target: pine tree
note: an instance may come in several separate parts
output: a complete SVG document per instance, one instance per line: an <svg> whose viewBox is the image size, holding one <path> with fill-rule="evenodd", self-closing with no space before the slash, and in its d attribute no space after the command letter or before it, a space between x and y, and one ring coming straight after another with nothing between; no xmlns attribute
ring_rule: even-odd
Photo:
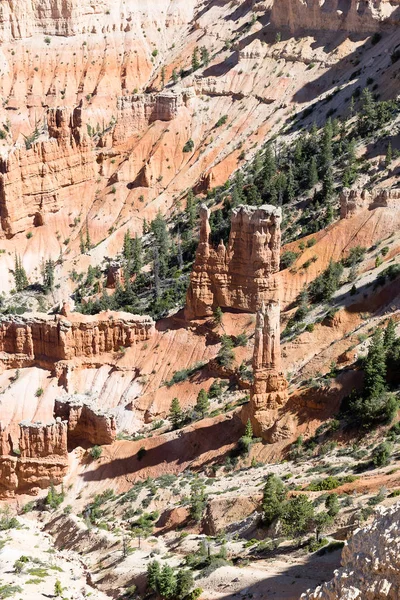
<svg viewBox="0 0 400 600"><path fill-rule="evenodd" d="M195 411L199 413L200 413L203 419L209 408L209 402L207 392L203 389L201 389L197 397L197 401L195 407Z"/></svg>
<svg viewBox="0 0 400 600"><path fill-rule="evenodd" d="M331 119L328 119L325 124L323 131L322 137L321 156L321 169L324 171L331 168L333 159L333 151L332 146L333 132Z"/></svg>
<svg viewBox="0 0 400 600"><path fill-rule="evenodd" d="M183 415L181 407L178 398L173 398L172 402L171 403L169 414L169 419L173 425L173 429L177 429L179 428L181 424L183 419Z"/></svg>
<svg viewBox="0 0 400 600"><path fill-rule="evenodd" d="M191 230L193 228L196 222L196 211L195 198L192 190L189 190L186 201L187 201L186 205L185 212L187 219L188 226Z"/></svg>
<svg viewBox="0 0 400 600"><path fill-rule="evenodd" d="M87 219L86 224L86 239L85 246L86 250L90 250L92 247L89 230L88 221Z"/></svg>
<svg viewBox="0 0 400 600"><path fill-rule="evenodd" d="M250 419L247 420L244 436L251 439L253 438L253 430Z"/></svg>
<svg viewBox="0 0 400 600"><path fill-rule="evenodd" d="M325 504L325 508L326 508L328 513L331 517L335 517L339 512L340 510L340 506L337 493L332 493L326 499Z"/></svg>
<svg viewBox="0 0 400 600"><path fill-rule="evenodd" d="M317 164L317 161L315 156L314 155L309 163L308 180L308 187L311 188L315 186L318 182L319 180Z"/></svg>
<svg viewBox="0 0 400 600"><path fill-rule="evenodd" d="M206 504L206 500L205 487L203 483L197 475L191 485L190 506L190 515L193 520L197 523L201 521Z"/></svg>
<svg viewBox="0 0 400 600"><path fill-rule="evenodd" d="M136 235L134 239L131 242L132 268L132 272L136 274L140 273L143 266L142 251L142 243L141 239Z"/></svg>
<svg viewBox="0 0 400 600"><path fill-rule="evenodd" d="M364 396L372 398L376 398L384 393L386 389L386 353L384 343L384 338L382 330L378 328L374 334L371 343L369 347L367 356L365 360L364 370L365 374L364 385Z"/></svg>
<svg viewBox="0 0 400 600"><path fill-rule="evenodd" d="M160 569L160 564L156 559L148 563L147 570L147 584L150 589L154 591L158 591L158 579L160 575L161 567Z"/></svg>
<svg viewBox="0 0 400 600"><path fill-rule="evenodd" d="M85 253L85 242L84 242L82 230L80 232L80 253L83 254Z"/></svg>
<svg viewBox="0 0 400 600"><path fill-rule="evenodd" d="M29 283L25 270L22 264L21 258L15 254L14 267L14 275L15 287L17 292L21 292L23 290L28 287Z"/></svg>
<svg viewBox="0 0 400 600"><path fill-rule="evenodd" d="M161 88L162 90L165 86L165 84L166 70L164 64L161 69Z"/></svg>
<svg viewBox="0 0 400 600"><path fill-rule="evenodd" d="M196 71L200 66L199 57L199 53L197 45L193 50L191 63L192 67L192 71Z"/></svg>
<svg viewBox="0 0 400 600"><path fill-rule="evenodd" d="M388 321L384 334L383 342L384 348L387 354L390 355L394 347L395 343L397 339L395 323L391 317Z"/></svg>
<svg viewBox="0 0 400 600"><path fill-rule="evenodd" d="M389 141L389 142L385 158L385 165L387 169L390 165L392 161L393 157L391 141Z"/></svg>
<svg viewBox="0 0 400 600"><path fill-rule="evenodd" d="M280 479L273 474L269 474L266 483L264 487L262 504L263 516L263 520L266 525L271 525L273 521L282 515L283 506L287 493L285 487L281 479Z"/></svg>
<svg viewBox="0 0 400 600"><path fill-rule="evenodd" d="M202 46L200 50L201 60L202 64L206 67L209 65L210 60L209 55L209 53L206 47L204 46Z"/></svg>
<svg viewBox="0 0 400 600"><path fill-rule="evenodd" d="M218 306L217 306L214 311L213 315L214 321L216 325L222 325L223 315L222 309Z"/></svg>
<svg viewBox="0 0 400 600"><path fill-rule="evenodd" d="M160 261L159 256L158 249L159 248L155 247L153 253L153 264L154 286L154 296L157 300L160 296Z"/></svg>
<svg viewBox="0 0 400 600"><path fill-rule="evenodd" d="M172 78L175 85L178 82L179 78L177 71L177 70L175 67L172 72Z"/></svg>
<svg viewBox="0 0 400 600"><path fill-rule="evenodd" d="M55 262L51 259L48 259L44 264L42 273L43 281L43 286L46 292L53 291L54 285Z"/></svg>
<svg viewBox="0 0 400 600"><path fill-rule="evenodd" d="M130 260L132 257L132 240L130 236L130 232L129 229L125 232L124 236L123 249L123 256L126 260Z"/></svg>
<svg viewBox="0 0 400 600"><path fill-rule="evenodd" d="M296 195L296 184L294 176L293 169L292 165L290 163L289 167L286 182L286 197L288 202L290 202L294 200Z"/></svg>

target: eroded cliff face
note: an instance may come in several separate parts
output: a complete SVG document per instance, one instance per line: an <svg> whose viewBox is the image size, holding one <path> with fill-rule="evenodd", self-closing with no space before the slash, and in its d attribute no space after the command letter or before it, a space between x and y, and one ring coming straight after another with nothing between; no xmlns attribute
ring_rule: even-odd
<svg viewBox="0 0 400 600"><path fill-rule="evenodd" d="M341 558L342 568L335 572L335 578L312 591L300 597L304 600L395 600L399 597L400 587L400 557L399 546L400 524L400 504L384 509L379 509L381 513L372 524L355 532L343 549Z"/></svg>
<svg viewBox="0 0 400 600"><path fill-rule="evenodd" d="M279 411L286 403L288 399L288 384L281 370L280 329L280 306L278 302L272 302L267 305L263 305L257 313L253 359L253 373L254 381L251 388L249 414L255 436L263 438L266 442L275 442L292 435L294 426L287 417L279 420Z"/></svg>
<svg viewBox="0 0 400 600"><path fill-rule="evenodd" d="M8 238L20 232L45 224L49 214L57 212L75 197L80 198L85 190L85 184L94 179L96 168L95 155L91 142L82 125L82 111L80 107L70 110L65 108L49 109L47 116L47 134L42 134L45 139L30 144L15 146L0 160L0 208L1 230ZM83 206L82 199L77 201Z"/></svg>
<svg viewBox="0 0 400 600"><path fill-rule="evenodd" d="M114 415L104 411L100 410L95 401L90 401L90 399L81 395L73 395L66 398L60 398L55 401L55 406L54 411L56 416L68 422L68 442L73 444L81 440L97 445L111 444L116 438L117 429Z"/></svg>
<svg viewBox="0 0 400 600"><path fill-rule="evenodd" d="M363 210L373 210L377 208L382 208L399 209L400 205L400 190L396 189L387 189L375 188L371 191L364 189L344 189L340 197L340 219L346 219L350 218L355 214Z"/></svg>
<svg viewBox="0 0 400 600"><path fill-rule="evenodd" d="M232 211L231 229L227 248L221 240L217 248L213 248L210 240L211 230L209 220L210 210L203 204L200 211L201 223L200 238L187 296L185 314L187 318L205 317L212 314L215 307L239 309L244 311L255 312L265 303L277 298L278 284L275 276L279 270L281 235L280 231L281 209L268 205L257 207L240 205Z"/></svg>
<svg viewBox="0 0 400 600"><path fill-rule="evenodd" d="M58 485L67 473L68 467L67 440L67 423L58 418L53 422L48 424L24 422L19 424L19 440L13 440L10 430L6 428L0 429L0 497L10 497L22 493L37 493L39 489L46 489L51 483Z"/></svg>
<svg viewBox="0 0 400 600"><path fill-rule="evenodd" d="M102 355L120 351L140 341L149 340L154 330L154 322L150 317L133 315L128 313L115 313L107 311L93 317L70 313L68 318L58 315L32 314L4 317L0 322L0 357L4 364L15 364L19 366L33 364L53 365L59 361L67 361L79 358L96 358L101 360Z"/></svg>
<svg viewBox="0 0 400 600"><path fill-rule="evenodd" d="M22 0L16 3L11 0L6 0L1 4L0 17L0 28L2 41L30 37L36 34L43 34L67 36L88 33L105 33L119 31L129 31L131 27L136 25L135 21L145 22L157 13L151 3L141 3L134 1L129 2L127 6L114 3L110 0L101 0L94 3L89 0L74 1L55 0L35 1ZM192 9L193 1L173 0L164 11L167 20L173 22L181 12L186 13Z"/></svg>
<svg viewBox="0 0 400 600"><path fill-rule="evenodd" d="M354 32L367 34L376 31L380 28L391 27L399 22L398 0L335 0L328 2L321 0L285 0L273 3L270 22L276 27L289 28L290 33L311 31L333 31Z"/></svg>

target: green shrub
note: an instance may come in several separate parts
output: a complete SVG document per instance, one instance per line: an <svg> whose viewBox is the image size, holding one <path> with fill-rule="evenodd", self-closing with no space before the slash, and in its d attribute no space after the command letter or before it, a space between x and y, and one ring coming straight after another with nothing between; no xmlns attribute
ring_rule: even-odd
<svg viewBox="0 0 400 600"><path fill-rule="evenodd" d="M103 451L101 446L95 445L90 450L90 456L95 460L99 459L101 456Z"/></svg>

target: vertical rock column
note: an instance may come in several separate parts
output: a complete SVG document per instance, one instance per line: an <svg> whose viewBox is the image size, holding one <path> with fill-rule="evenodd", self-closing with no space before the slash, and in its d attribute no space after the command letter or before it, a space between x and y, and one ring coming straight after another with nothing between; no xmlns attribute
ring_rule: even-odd
<svg viewBox="0 0 400 600"><path fill-rule="evenodd" d="M257 314L253 360L254 381L250 396L250 418L255 435L268 442L274 442L289 436L291 432L287 419L283 424L279 422L279 411L286 403L288 399L288 384L281 370L280 333L280 307L278 302L272 302L266 306L263 304Z"/></svg>

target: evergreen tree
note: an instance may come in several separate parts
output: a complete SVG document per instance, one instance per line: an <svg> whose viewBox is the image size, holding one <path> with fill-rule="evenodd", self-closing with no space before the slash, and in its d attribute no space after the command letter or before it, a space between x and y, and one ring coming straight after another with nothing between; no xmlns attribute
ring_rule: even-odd
<svg viewBox="0 0 400 600"><path fill-rule="evenodd" d="M156 592L158 589L158 579L160 575L161 567L160 569L160 564L156 559L148 563L147 570L147 584L150 589Z"/></svg>
<svg viewBox="0 0 400 600"><path fill-rule="evenodd" d="M281 479L277 477L273 474L269 474L264 487L262 504L263 516L263 520L267 525L271 525L273 521L280 517L282 513L285 499L287 494L285 487Z"/></svg>
<svg viewBox="0 0 400 600"><path fill-rule="evenodd" d="M320 542L321 533L331 526L333 522L333 517L327 512L318 512L313 518L315 533L317 542Z"/></svg>
<svg viewBox="0 0 400 600"><path fill-rule="evenodd" d="M203 389L201 389L197 397L197 401L195 407L195 411L199 413L200 413L203 419L209 408L209 402L207 392Z"/></svg>
<svg viewBox="0 0 400 600"><path fill-rule="evenodd" d="M196 221L196 212L195 198L192 190L190 190L187 196L187 200L185 212L187 218L188 228L193 229L195 225Z"/></svg>
<svg viewBox="0 0 400 600"><path fill-rule="evenodd" d="M391 317L388 321L384 334L383 343L386 354L389 357L391 357L397 339L395 323Z"/></svg>
<svg viewBox="0 0 400 600"><path fill-rule="evenodd" d="M244 436L252 439L253 437L253 430L250 419L247 420Z"/></svg>
<svg viewBox="0 0 400 600"><path fill-rule="evenodd" d="M162 90L165 86L166 70L164 64L161 69L161 88Z"/></svg>
<svg viewBox="0 0 400 600"><path fill-rule="evenodd" d="M361 99L361 109L358 114L357 128L360 135L364 136L376 129L378 124L376 106L371 92L367 86L363 91Z"/></svg>
<svg viewBox="0 0 400 600"><path fill-rule="evenodd" d="M221 325L223 320L223 314L222 310L218 305L214 310L213 316L215 324L217 325Z"/></svg>
<svg viewBox="0 0 400 600"><path fill-rule="evenodd" d="M180 569L176 576L176 596L178 600L182 600L187 597L189 599L189 593L192 588L194 584L193 573L188 569Z"/></svg>
<svg viewBox="0 0 400 600"><path fill-rule="evenodd" d="M303 495L299 495L289 500L285 505L281 517L282 526L284 533L290 537L301 539L311 526L314 518L314 505Z"/></svg>
<svg viewBox="0 0 400 600"><path fill-rule="evenodd" d="M44 264L42 273L43 281L43 286L46 292L53 291L54 286L54 282L55 276L54 277L55 269L55 264L52 259L48 259Z"/></svg>
<svg viewBox="0 0 400 600"><path fill-rule="evenodd" d="M290 202L294 200L296 195L296 182L294 177L293 168L291 164L289 166L286 182L286 199L289 203Z"/></svg>
<svg viewBox="0 0 400 600"><path fill-rule="evenodd" d="M208 66L210 61L208 49L204 46L202 46L200 50L201 60L202 64L206 67Z"/></svg>
<svg viewBox="0 0 400 600"><path fill-rule="evenodd" d="M131 242L131 248L132 268L132 272L136 274L140 273L143 266L142 251L142 243L141 239L136 235Z"/></svg>
<svg viewBox="0 0 400 600"><path fill-rule="evenodd" d="M191 62L192 67L192 71L196 71L200 66L199 57L199 53L197 45L193 50Z"/></svg>
<svg viewBox="0 0 400 600"><path fill-rule="evenodd" d="M171 599L175 596L176 588L177 584L175 574L173 568L168 565L169 564L164 564L159 574L157 583L158 591L161 597L167 600Z"/></svg>
<svg viewBox="0 0 400 600"><path fill-rule="evenodd" d="M364 385L364 395L372 399L376 398L384 393L386 389L386 353L384 343L384 338L382 330L378 328L374 334L371 343L369 347L367 356L365 360L364 370L365 374Z"/></svg>
<svg viewBox="0 0 400 600"><path fill-rule="evenodd" d="M331 517L335 517L339 512L340 510L340 506L337 493L332 493L326 499L325 504L325 508L326 508L328 513Z"/></svg>
<svg viewBox="0 0 400 600"><path fill-rule="evenodd" d="M311 188L315 186L318 182L319 180L317 164L317 161L315 156L314 155L309 163L308 180L308 187Z"/></svg>
<svg viewBox="0 0 400 600"><path fill-rule="evenodd" d="M178 82L179 78L177 71L177 70L175 67L172 72L172 78L175 85Z"/></svg>
<svg viewBox="0 0 400 600"><path fill-rule="evenodd" d="M171 403L169 414L169 419L172 423L173 429L177 429L179 428L181 424L183 419L183 415L181 407L178 398L173 398L172 402Z"/></svg>
<svg viewBox="0 0 400 600"><path fill-rule="evenodd" d="M389 141L389 142L385 158L385 166L388 168L390 165L392 161L393 157L391 141Z"/></svg>
<svg viewBox="0 0 400 600"><path fill-rule="evenodd" d="M13 272L14 277L15 287L17 292L21 292L23 290L28 287L29 283L25 270L22 264L21 258L15 253L14 268L14 274Z"/></svg>
<svg viewBox="0 0 400 600"><path fill-rule="evenodd" d="M132 240L130 236L130 232L129 229L125 232L124 236L123 249L123 256L126 260L130 260L132 257Z"/></svg>
<svg viewBox="0 0 400 600"><path fill-rule="evenodd" d="M160 296L160 261L159 256L158 249L159 248L155 247L153 253L153 265L154 287L154 294L156 301Z"/></svg>
<svg viewBox="0 0 400 600"><path fill-rule="evenodd" d="M85 253L85 242L84 242L82 230L80 232L80 253L83 254Z"/></svg>
<svg viewBox="0 0 400 600"><path fill-rule="evenodd" d="M321 166L322 172L326 172L327 170L331 168L333 160L333 154L332 143L333 135L332 124L331 119L328 119L325 124L323 131L322 137L321 154Z"/></svg>
<svg viewBox="0 0 400 600"><path fill-rule="evenodd" d="M197 475L191 485L190 506L190 515L193 520L197 523L201 521L206 504L206 500L205 487L200 478Z"/></svg>

